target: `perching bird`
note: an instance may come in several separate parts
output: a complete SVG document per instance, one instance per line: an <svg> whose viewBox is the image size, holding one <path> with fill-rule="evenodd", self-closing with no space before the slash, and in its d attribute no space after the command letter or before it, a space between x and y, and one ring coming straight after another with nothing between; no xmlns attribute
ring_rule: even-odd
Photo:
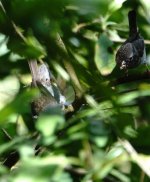
<svg viewBox="0 0 150 182"><path fill-rule="evenodd" d="M29 63L30 70L32 75L32 87L35 87L39 89L40 93L40 94L37 99L34 100L31 105L32 113L33 117L36 118L41 112L46 110L51 107L51 108L56 107L58 106L63 107L66 105L66 101L65 97L61 94L59 89L56 84L53 80L53 77L49 70L47 65L44 63L38 65L36 60L30 60Z"/></svg>
<svg viewBox="0 0 150 182"><path fill-rule="evenodd" d="M117 52L116 57L116 62L120 69L127 70L131 68L135 68L139 65L141 64L145 64L146 62L146 56L145 49L144 40L142 36L140 36L137 26L136 17L136 13L133 9L131 12L130 10L128 14L129 26L129 37L121 46Z"/></svg>

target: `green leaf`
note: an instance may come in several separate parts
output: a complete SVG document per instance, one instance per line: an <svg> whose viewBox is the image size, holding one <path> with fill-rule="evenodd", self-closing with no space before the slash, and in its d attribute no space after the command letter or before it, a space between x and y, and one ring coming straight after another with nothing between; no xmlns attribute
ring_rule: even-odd
<svg viewBox="0 0 150 182"><path fill-rule="evenodd" d="M113 43L110 41L105 33L101 34L99 39L96 45L95 50L95 63L97 67L101 74L107 74L111 72L114 66L113 55L108 51L110 47L111 47Z"/></svg>
<svg viewBox="0 0 150 182"><path fill-rule="evenodd" d="M37 90L32 90L28 91L25 91L24 93L16 95L16 96L12 102L11 102L7 105L1 110L0 111L0 124L5 123L7 119L13 115L13 114L17 114L28 113L30 112L30 103L33 98L37 95Z"/></svg>

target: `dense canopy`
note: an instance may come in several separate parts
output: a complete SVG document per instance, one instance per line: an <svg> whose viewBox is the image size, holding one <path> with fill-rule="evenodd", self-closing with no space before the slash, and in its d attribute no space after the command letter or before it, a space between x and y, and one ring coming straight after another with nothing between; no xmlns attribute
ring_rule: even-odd
<svg viewBox="0 0 150 182"><path fill-rule="evenodd" d="M0 0L0 128L0 181L21 182L97 182L102 181L117 182L142 182L149 181L150 175L150 128L149 124L150 118L150 72L149 68L150 58L150 6L146 0L55 0ZM54 78L54 84L56 87L56 83L62 94L66 99L63 108L50 108L45 112L39 113L38 117L33 118L31 110L31 102L35 101L39 95L42 89L31 87L31 73L29 67L29 63L32 59L47 65ZM121 70L116 64L115 57L118 49L129 36L128 13L131 10L135 10L137 15L137 21L138 29L144 40L146 48L146 60L147 64L142 64L128 70Z"/></svg>

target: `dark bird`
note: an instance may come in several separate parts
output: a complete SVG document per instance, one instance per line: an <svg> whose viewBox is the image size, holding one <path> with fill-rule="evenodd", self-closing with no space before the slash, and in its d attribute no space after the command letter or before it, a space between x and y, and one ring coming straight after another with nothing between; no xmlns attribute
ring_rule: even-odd
<svg viewBox="0 0 150 182"><path fill-rule="evenodd" d="M125 70L127 70L131 68L135 68L139 65L142 64L146 64L146 56L144 40L142 36L140 34L137 27L136 13L133 9L131 12L130 10L128 14L129 26L129 36L127 40L123 43L117 52L116 57L116 62L120 69Z"/></svg>

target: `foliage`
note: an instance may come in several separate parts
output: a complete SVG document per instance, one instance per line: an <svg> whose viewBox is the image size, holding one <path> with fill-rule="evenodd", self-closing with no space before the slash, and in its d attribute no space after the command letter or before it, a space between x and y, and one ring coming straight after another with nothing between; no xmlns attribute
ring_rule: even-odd
<svg viewBox="0 0 150 182"><path fill-rule="evenodd" d="M138 16L138 23L139 29L144 39L149 40L150 7L145 0L137 0L133 1L127 0L79 0L81 1L71 0L1 0L0 13L0 74L1 78L0 85L0 123L1 127L0 138L0 181L21 182L62 182L117 181L128 182L145 181L149 181L150 173L150 147L149 132L150 128L149 124L150 116L150 88L149 77L139 77L145 72L146 68L141 66L132 70L128 77L115 67L115 54L117 49L121 44L122 40L128 38L128 22L127 15L129 10L136 9ZM27 60L31 59L41 59L49 64L50 69L58 80L58 82L66 85L64 92L68 97L68 103L74 100L74 92L72 86L74 87L77 95L77 103L74 102L74 112L65 115L59 111L48 115L43 113L34 124L32 120L30 110L30 102L37 96L37 90L33 90L25 86L30 84L31 78ZM146 50L148 63L150 55L149 41L147 41ZM8 168L13 160L19 161L10 169ZM62 38L63 46L58 43L58 34Z"/></svg>

